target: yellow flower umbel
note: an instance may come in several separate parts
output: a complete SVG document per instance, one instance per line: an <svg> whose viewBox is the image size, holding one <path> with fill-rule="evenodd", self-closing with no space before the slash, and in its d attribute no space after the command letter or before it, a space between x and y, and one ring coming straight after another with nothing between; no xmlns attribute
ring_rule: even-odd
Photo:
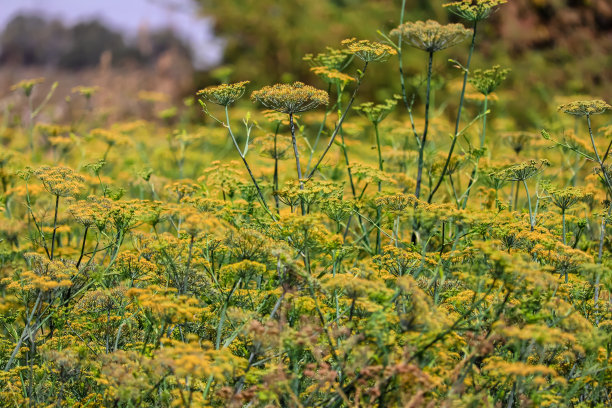
<svg viewBox="0 0 612 408"><path fill-rule="evenodd" d="M259 102L266 107L275 111L290 114L311 110L320 105L327 105L329 102L329 96L326 92L300 82L296 82L292 84L278 84L271 86L267 86L259 90L252 93L251 98L253 102Z"/></svg>
<svg viewBox="0 0 612 408"><path fill-rule="evenodd" d="M42 182L46 190L53 195L61 197L72 197L77 196L84 187L85 179L80 175L76 173L71 169L66 167L54 167L44 166L34 171L34 173Z"/></svg>
<svg viewBox="0 0 612 408"><path fill-rule="evenodd" d="M460 1L454 2L442 5L450 10L452 13L461 17L468 21L475 22L483 20L489 17L495 10L498 6L507 3L507 0L464 0Z"/></svg>
<svg viewBox="0 0 612 408"><path fill-rule="evenodd" d="M233 103L244 95L246 89L246 85L251 81L243 81L232 84L224 84L205 88L197 92L198 96L207 101L223 106L227 106Z"/></svg>
<svg viewBox="0 0 612 408"><path fill-rule="evenodd" d="M427 52L436 52L453 46L465 40L473 31L467 29L461 24L452 24L442 25L436 21L432 20L428 20L425 22L421 21L404 23L391 31L392 35L400 36L412 46Z"/></svg>
<svg viewBox="0 0 612 408"><path fill-rule="evenodd" d="M607 110L611 110L612 106L602 100L591 100L589 101L576 101L565 104L558 107L558 110L563 112L569 114L577 116L588 116L596 114L602 114Z"/></svg>
<svg viewBox="0 0 612 408"><path fill-rule="evenodd" d="M23 80L17 83L12 85L10 89L11 91L15 91L19 89L23 90L24 94L28 97L30 96L35 85L39 84L43 82L44 82L44 78L40 77L41 78L38 78Z"/></svg>
<svg viewBox="0 0 612 408"><path fill-rule="evenodd" d="M346 46L348 51L364 61L365 62L371 62L386 61L391 55L395 55L398 53L395 49L388 45L376 42L372 42L367 40L358 40L354 38L342 40L342 45Z"/></svg>
<svg viewBox="0 0 612 408"><path fill-rule="evenodd" d="M494 65L491 69L483 70L478 69L472 72L472 76L469 78L469 82L483 95L488 95L495 91L495 90L507 76L510 70L502 67L499 65Z"/></svg>

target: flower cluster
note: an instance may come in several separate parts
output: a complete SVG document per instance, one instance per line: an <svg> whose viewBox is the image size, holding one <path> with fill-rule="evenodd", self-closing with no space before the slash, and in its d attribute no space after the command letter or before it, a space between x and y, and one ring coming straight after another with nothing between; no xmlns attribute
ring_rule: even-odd
<svg viewBox="0 0 612 408"><path fill-rule="evenodd" d="M425 22L421 21L404 23L391 31L392 35L400 36L412 46L421 50L433 53L453 46L462 42L473 32L460 24L451 24L443 25L433 20L428 20Z"/></svg>
<svg viewBox="0 0 612 408"><path fill-rule="evenodd" d="M452 13L472 22L477 22L488 18L496 9L500 5L507 3L507 0L463 0L444 4L443 6L449 9Z"/></svg>
<svg viewBox="0 0 612 408"><path fill-rule="evenodd" d="M43 166L33 172L42 182L46 190L53 195L63 197L73 197L79 195L84 188L85 178L76 173L72 169L65 167L57 167Z"/></svg>
<svg viewBox="0 0 612 408"><path fill-rule="evenodd" d="M267 86L257 91L254 91L251 96L252 101L260 103L269 109L279 112L291 114L311 110L320 105L327 105L329 102L329 96L326 92L300 82L296 82L292 84L278 84L271 86Z"/></svg>
<svg viewBox="0 0 612 408"><path fill-rule="evenodd" d="M510 70L495 64L491 69L483 70L477 69L472 72L469 78L469 82L483 95L488 95L495 91L495 90L507 76Z"/></svg>
<svg viewBox="0 0 612 408"><path fill-rule="evenodd" d="M238 83L228 84L223 84L221 85L208 87L198 91L197 95L204 100L223 106L227 106L233 103L244 95L246 89L246 85L251 81L243 81Z"/></svg>
<svg viewBox="0 0 612 408"><path fill-rule="evenodd" d="M354 38L342 40L342 45L344 45L348 52L367 62L386 61L390 56L398 54L395 49L388 45L377 42L373 42L366 40L358 40Z"/></svg>
<svg viewBox="0 0 612 408"><path fill-rule="evenodd" d="M612 110L612 106L602 100L589 100L587 101L576 101L561 105L558 108L558 110L563 112L569 114L577 116L587 116L597 114L601 114L608 110Z"/></svg>

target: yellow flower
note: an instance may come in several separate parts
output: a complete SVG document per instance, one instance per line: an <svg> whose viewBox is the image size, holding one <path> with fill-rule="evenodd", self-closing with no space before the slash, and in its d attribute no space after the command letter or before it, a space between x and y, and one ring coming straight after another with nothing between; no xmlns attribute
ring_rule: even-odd
<svg viewBox="0 0 612 408"><path fill-rule="evenodd" d="M576 101L561 105L557 109L565 113L577 116L589 116L595 114L600 114L612 108L609 104L602 100L591 100L587 101Z"/></svg>
<svg viewBox="0 0 612 408"><path fill-rule="evenodd" d="M290 114L307 111L315 108L320 105L326 105L330 102L327 92L299 82L292 84L278 84L271 86L267 86L259 90L252 93L251 98L253 102L257 101L266 107L275 111Z"/></svg>
<svg viewBox="0 0 612 408"><path fill-rule="evenodd" d="M447 8L453 13L469 21L476 22L488 18L490 15L499 5L507 3L507 0L463 0L442 5Z"/></svg>
<svg viewBox="0 0 612 408"><path fill-rule="evenodd" d="M207 87L197 92L198 96L207 101L213 103L223 106L227 106L233 103L244 95L246 89L246 85L251 81L243 81L238 83L228 84L223 84L216 86Z"/></svg>
<svg viewBox="0 0 612 408"><path fill-rule="evenodd" d="M416 48L429 52L436 52L453 46L465 40L473 31L467 29L461 24L452 24L442 25L436 21L432 20L425 21L409 22L403 24L391 31L392 35L402 36L409 44Z"/></svg>
<svg viewBox="0 0 612 408"><path fill-rule="evenodd" d="M355 38L351 38L342 41L342 45L346 46L348 51L356 56L366 62L370 62L385 61L389 56L398 54L396 50L388 45L377 42L373 42L366 40L358 40Z"/></svg>

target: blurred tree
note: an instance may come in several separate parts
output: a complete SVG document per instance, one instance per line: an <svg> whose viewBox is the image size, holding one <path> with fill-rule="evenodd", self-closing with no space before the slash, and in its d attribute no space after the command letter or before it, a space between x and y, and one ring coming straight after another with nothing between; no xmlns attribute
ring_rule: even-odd
<svg viewBox="0 0 612 408"><path fill-rule="evenodd" d="M225 63L233 65L234 71L233 80L246 78L263 82L270 82L308 76L308 65L301 60L305 53L323 52L326 46L339 48L341 40L350 37L377 39L377 28L386 32L398 24L401 1L393 0L297 0L291 1L269 0L236 0L232 1L196 0L201 4L203 13L213 17L215 32L226 41L224 57ZM425 14L427 9L420 9Z"/></svg>
<svg viewBox="0 0 612 408"><path fill-rule="evenodd" d="M128 62L153 66L160 57L171 51L183 60L192 61L190 48L171 30L167 29L143 33L146 38L139 37L139 42L145 41L149 46L143 48L126 42L120 33L109 28L99 21L94 20L80 23L72 27L67 27L58 21L50 21L37 15L18 15L9 22L0 36L0 63L16 65L34 65L57 66L70 69L79 69L99 65L101 55L107 51L112 55L112 63L118 65Z"/></svg>

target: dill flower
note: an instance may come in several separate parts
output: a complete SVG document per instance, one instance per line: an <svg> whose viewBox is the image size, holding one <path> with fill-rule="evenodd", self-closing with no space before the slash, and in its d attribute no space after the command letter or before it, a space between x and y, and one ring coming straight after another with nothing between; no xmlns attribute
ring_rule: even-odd
<svg viewBox="0 0 612 408"><path fill-rule="evenodd" d="M511 69L503 68L499 65L496 65L491 68L486 70L482 70L478 69L473 72L468 81L481 93L484 95L488 95L495 91L495 90L507 76L510 70Z"/></svg>
<svg viewBox="0 0 612 408"><path fill-rule="evenodd" d="M348 50L344 49L340 50L327 47L327 53L318 53L316 56L312 54L306 54L303 58L303 60L309 62L314 67L325 67L332 70L342 71L347 66L351 59L352 54Z"/></svg>
<svg viewBox="0 0 612 408"><path fill-rule="evenodd" d="M373 102L367 102L357 106L353 108L374 124L378 124L384 120L395 108L399 99L402 97L398 95L394 95L394 97L390 99L386 99L384 103L375 105Z"/></svg>
<svg viewBox="0 0 612 408"><path fill-rule="evenodd" d="M336 69L331 68L324 66L316 66L309 69L327 83L340 85L344 86L350 82L355 81L355 78Z"/></svg>
<svg viewBox="0 0 612 408"><path fill-rule="evenodd" d="M395 49L388 45L377 42L373 42L366 40L358 40L354 38L342 40L342 45L346 46L348 51L352 54L363 60L365 62L375 62L387 60L389 56L398 54Z"/></svg>
<svg viewBox="0 0 612 408"><path fill-rule="evenodd" d="M602 100L592 100L588 101L576 101L561 105L558 108L558 110L563 112L569 114L577 116L587 116L595 114L600 114L612 108L609 104Z"/></svg>
<svg viewBox="0 0 612 408"><path fill-rule="evenodd" d="M445 4L442 6L449 9L450 12L466 20L473 22L477 22L488 18L496 9L500 5L507 3L507 0L463 0Z"/></svg>
<svg viewBox="0 0 612 408"><path fill-rule="evenodd" d="M500 179L508 181L524 181L540 173L545 166L549 166L551 164L547 160L543 159L539 161L532 160L510 166L497 172L495 176Z"/></svg>
<svg viewBox="0 0 612 408"><path fill-rule="evenodd" d="M223 106L227 106L233 103L244 95L246 89L246 85L251 81L243 81L238 83L228 84L223 84L216 86L207 87L197 92L198 96L207 101Z"/></svg>
<svg viewBox="0 0 612 408"><path fill-rule="evenodd" d="M278 84L271 86L267 86L251 94L251 100L254 102L258 101L266 107L275 111L290 114L311 110L320 105L327 105L329 102L329 96L326 92L300 82L296 82L292 84Z"/></svg>
<svg viewBox="0 0 612 408"><path fill-rule="evenodd" d="M14 84L10 87L10 90L13 91L20 89L22 89L27 98L28 97L29 97L35 85L39 84L43 82L44 82L44 78L40 77L38 78L28 79L19 81L18 83Z"/></svg>
<svg viewBox="0 0 612 408"><path fill-rule="evenodd" d="M97 86L76 86L71 89L72 94L73 93L77 93L87 99L90 99L97 91L98 93L99 87Z"/></svg>
<svg viewBox="0 0 612 408"><path fill-rule="evenodd" d="M436 52L453 46L465 40L473 31L467 29L461 24L452 24L442 25L436 21L432 20L428 20L425 22L421 21L404 23L391 31L392 35L402 36L409 44L416 48L429 52Z"/></svg>
<svg viewBox="0 0 612 408"><path fill-rule="evenodd" d="M561 189L555 189L551 191L551 200L553 204L563 211L569 209L579 202L587 200L593 195L591 193L585 192L582 189L573 187L568 187Z"/></svg>
<svg viewBox="0 0 612 408"><path fill-rule="evenodd" d="M34 171L34 173L42 182L46 190L50 193L56 196L66 197L79 195L78 194L84 187L85 178L76 173L72 169L65 167L56 167L44 166Z"/></svg>

